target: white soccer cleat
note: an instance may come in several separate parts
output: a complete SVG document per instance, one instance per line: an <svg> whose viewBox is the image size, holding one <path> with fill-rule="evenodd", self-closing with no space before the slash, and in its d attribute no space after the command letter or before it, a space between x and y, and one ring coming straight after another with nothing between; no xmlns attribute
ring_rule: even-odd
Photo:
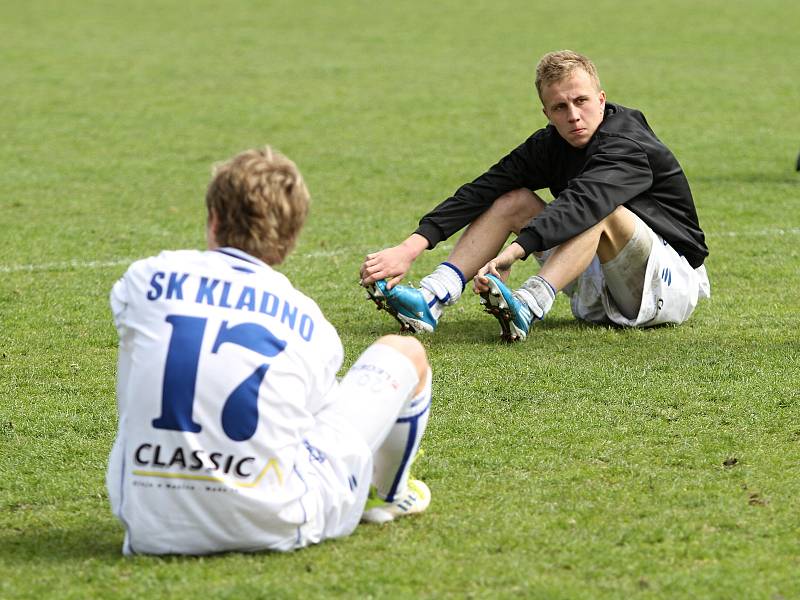
<svg viewBox="0 0 800 600"><path fill-rule="evenodd" d="M406 493L391 502L386 502L380 498L372 490L361 520L367 523L382 524L392 521L396 518L423 512L428 508L431 500L431 493L427 485L419 480L409 480Z"/></svg>

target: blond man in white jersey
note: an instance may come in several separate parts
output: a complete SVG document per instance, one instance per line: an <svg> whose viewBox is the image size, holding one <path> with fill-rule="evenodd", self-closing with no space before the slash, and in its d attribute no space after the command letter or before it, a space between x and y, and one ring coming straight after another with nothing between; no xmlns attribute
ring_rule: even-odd
<svg viewBox="0 0 800 600"><path fill-rule="evenodd" d="M424 349L415 339L387 335L368 348L339 382L336 377L344 356L340 338L312 300L294 288L286 277L273 269L293 248L308 211L309 195L299 171L291 160L268 147L242 153L218 167L206 193L208 250L169 251L134 263L111 290L111 305L120 340L117 387L119 430L109 460L107 484L112 510L125 527L124 554L204 554L228 551L290 550L350 534L361 520L380 523L426 510L431 499L426 484L409 478L409 470L427 423L431 396L431 373Z"/></svg>

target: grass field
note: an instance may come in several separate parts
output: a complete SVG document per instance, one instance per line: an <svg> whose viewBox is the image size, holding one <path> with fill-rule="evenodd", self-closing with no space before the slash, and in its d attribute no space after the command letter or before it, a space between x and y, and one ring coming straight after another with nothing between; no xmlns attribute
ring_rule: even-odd
<svg viewBox="0 0 800 600"><path fill-rule="evenodd" d="M800 142L799 4L778 0L535 2L326 2L252 1L62 2L0 3L0 116L0 598L318 598L799 598L800 594L800 425L799 361L800 175L793 171ZM270 142L293 158L305 173L315 204L297 252L284 267L298 287L317 300L347 347L346 366L377 336L397 328L362 298L356 271L365 253L403 240L422 214L544 124L532 85L534 64L542 53L566 46L594 57L610 100L642 109L653 127L678 156L690 179L711 253L707 264L714 292L685 326L633 331L584 326L573 321L564 297L526 343L507 347L497 340L497 325L470 295L447 315L435 337L423 339L435 370L433 412L417 473L431 485L434 501L427 514L386 527L360 527L352 537L288 555L230 555L201 558L121 558L122 529L109 512L104 484L105 463L117 425L114 392L116 338L107 304L108 290L132 260L169 248L203 246L203 196L212 163L245 148ZM411 279L415 282L446 256L452 240L417 261ZM512 274L513 283L532 273L527 262Z"/></svg>

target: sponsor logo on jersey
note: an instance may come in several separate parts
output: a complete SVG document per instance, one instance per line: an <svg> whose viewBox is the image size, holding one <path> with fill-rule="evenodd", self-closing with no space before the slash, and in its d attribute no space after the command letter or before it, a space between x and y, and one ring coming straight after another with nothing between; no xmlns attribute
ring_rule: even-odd
<svg viewBox="0 0 800 600"><path fill-rule="evenodd" d="M168 447L164 445L144 442L133 451L133 464L136 468L132 472L136 476L221 482L241 487L252 487L258 484L269 471L274 471L279 483L283 484L283 477L277 459L271 458L259 469L258 459L253 456L245 456L201 449L190 449L182 447Z"/></svg>

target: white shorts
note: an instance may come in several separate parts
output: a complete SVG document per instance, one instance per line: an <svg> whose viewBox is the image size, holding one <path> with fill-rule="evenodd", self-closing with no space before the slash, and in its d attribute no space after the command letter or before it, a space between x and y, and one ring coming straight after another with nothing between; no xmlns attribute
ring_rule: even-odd
<svg viewBox="0 0 800 600"><path fill-rule="evenodd" d="M373 465L373 455L362 435L342 419L337 419L334 411L323 411L314 428L305 436L303 459L298 459L296 466L298 473L309 488L309 494L303 498L307 521L302 528L295 547L299 548L328 539L347 536L352 533L360 522L371 484Z"/></svg>
<svg viewBox="0 0 800 600"><path fill-rule="evenodd" d="M652 238L652 245L646 268L641 304L637 316L632 319L622 314L608 290L599 260L596 255L585 272L564 290L571 296L571 310L577 319L600 324L612 323L624 326L647 327L668 323L678 324L687 320L694 310L699 299L710 297L710 286L705 267L692 268L684 257L680 255L660 236L645 226Z"/></svg>

